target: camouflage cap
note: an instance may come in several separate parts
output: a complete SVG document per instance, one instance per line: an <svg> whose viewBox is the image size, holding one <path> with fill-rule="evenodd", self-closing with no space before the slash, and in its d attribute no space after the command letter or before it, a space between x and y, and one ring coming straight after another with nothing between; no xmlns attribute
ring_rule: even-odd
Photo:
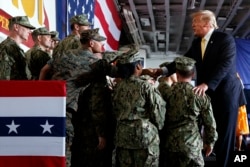
<svg viewBox="0 0 250 167"><path fill-rule="evenodd" d="M119 51L127 52L131 50L139 50L139 46L133 43L134 44L130 44L122 46L119 48Z"/></svg>
<svg viewBox="0 0 250 167"><path fill-rule="evenodd" d="M123 64L132 63L137 61L141 61L142 59L142 57L139 57L140 54L138 49L133 49L129 50L129 51L122 54L117 60L117 64Z"/></svg>
<svg viewBox="0 0 250 167"><path fill-rule="evenodd" d="M161 64L160 63L159 67L165 67L167 65L171 63L172 62L165 62Z"/></svg>
<svg viewBox="0 0 250 167"><path fill-rule="evenodd" d="M176 69L183 71L189 71L193 70L195 65L196 61L191 58L186 57L182 56L183 57L177 57L175 60L176 65Z"/></svg>
<svg viewBox="0 0 250 167"><path fill-rule="evenodd" d="M41 27L36 29L32 32L32 36L45 35L52 35L50 31L46 30L48 29L44 27Z"/></svg>
<svg viewBox="0 0 250 167"><path fill-rule="evenodd" d="M114 62L117 58L123 54L123 52L119 51L106 51L104 52L103 53L103 57L102 58L106 60L107 60L108 63L110 63Z"/></svg>
<svg viewBox="0 0 250 167"><path fill-rule="evenodd" d="M70 24L72 25L73 24L77 24L85 26L89 26L92 25L88 20L88 18L86 14L80 14L82 15L77 15L72 17L70 20Z"/></svg>
<svg viewBox="0 0 250 167"><path fill-rule="evenodd" d="M98 33L99 29L100 28L95 28L97 29L93 29L85 30L81 33L80 38L82 39L86 39L90 40L90 39L98 41L102 41L106 40L106 38L102 36Z"/></svg>
<svg viewBox="0 0 250 167"><path fill-rule="evenodd" d="M11 25L12 26L13 24L17 24L21 25L30 29L35 29L35 27L31 25L27 16L15 16L17 17L13 17L9 19L9 29Z"/></svg>
<svg viewBox="0 0 250 167"><path fill-rule="evenodd" d="M56 41L60 41L61 39L59 37L59 32L55 31L50 31L52 39L52 40Z"/></svg>

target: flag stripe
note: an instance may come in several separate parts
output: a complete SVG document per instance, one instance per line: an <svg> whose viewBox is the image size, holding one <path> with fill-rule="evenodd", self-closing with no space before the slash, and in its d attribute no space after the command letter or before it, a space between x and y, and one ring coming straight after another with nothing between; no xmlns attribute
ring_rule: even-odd
<svg viewBox="0 0 250 167"><path fill-rule="evenodd" d="M5 97L14 97L41 96L66 96L66 94L65 81L19 81L0 81L0 96Z"/></svg>
<svg viewBox="0 0 250 167"><path fill-rule="evenodd" d="M118 49L117 40L113 37L112 33L114 32L111 33L109 30L109 23L107 23L105 19L106 15L104 17L104 15L103 11L102 11L99 3L96 3L95 6L95 16L100 20L102 27L103 30L107 38L107 43L110 45L111 49L116 50Z"/></svg>
<svg viewBox="0 0 250 167"><path fill-rule="evenodd" d="M106 42L104 46L105 50L108 51L112 51L115 49L111 49L113 48L109 45L110 44ZM95 26L100 27L102 26L98 18L96 16L95 18ZM99 29L99 33L104 36L106 37L105 32L104 33L103 29Z"/></svg>
<svg viewBox="0 0 250 167"><path fill-rule="evenodd" d="M6 116L13 117L24 116L22 117L35 116L50 116L55 117L59 116L63 117L64 116L64 112L66 105L66 97L0 97L0 104L1 108L0 117L4 117Z"/></svg>
<svg viewBox="0 0 250 167"><path fill-rule="evenodd" d="M120 31L121 26L119 24L120 22L118 18L117 20L115 16L118 16L118 13L116 12L116 8L115 8L112 6L113 2L111 1L103 1L101 4L97 1L98 6L100 7L102 12L101 12L104 17L103 20L104 21L108 24L108 30L116 41L119 41Z"/></svg>
<svg viewBox="0 0 250 167"><path fill-rule="evenodd" d="M3 156L18 156L16 155L23 156L25 155L30 156L28 155L37 156L65 156L65 137L0 137L0 157Z"/></svg>
<svg viewBox="0 0 250 167"><path fill-rule="evenodd" d="M65 167L65 119L66 97L66 87L64 81L0 81L0 158L0 167L54 167Z"/></svg>
<svg viewBox="0 0 250 167"><path fill-rule="evenodd" d="M1 157L0 155L0 167L65 167L65 157L47 156L3 156Z"/></svg>
<svg viewBox="0 0 250 167"><path fill-rule="evenodd" d="M55 136L59 137L61 136L65 136L65 118L61 117L0 117L0 128L1 126L0 136L14 136L12 137L21 136L42 136L40 137L49 136ZM11 124L18 126L13 130L12 131L10 127L14 125ZM44 128L49 127L48 131Z"/></svg>

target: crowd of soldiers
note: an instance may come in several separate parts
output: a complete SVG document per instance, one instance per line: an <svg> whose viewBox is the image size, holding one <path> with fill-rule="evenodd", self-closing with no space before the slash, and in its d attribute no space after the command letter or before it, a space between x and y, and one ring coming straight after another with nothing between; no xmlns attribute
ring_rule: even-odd
<svg viewBox="0 0 250 167"><path fill-rule="evenodd" d="M58 37L58 32L50 31L44 27L36 28L30 24L27 16L18 16L9 19L9 36L0 45L0 80L65 80L67 89L66 108L66 167L97 167L107 166L130 167L200 166L204 166L204 156L209 156L213 150L214 145L218 137L216 130L216 124L210 99L207 95L199 95L194 93L194 87L191 82L195 72L195 60L187 57L178 57L173 61L177 78L176 82L169 84L164 78L158 88L144 75L149 74L153 77L158 74L159 70L143 69L143 60L138 59L139 51L139 46L133 44L129 45L127 50L107 52L103 50L106 38L100 35L97 28L91 30L91 24L85 14L75 16L70 19L71 29L71 34L61 40ZM35 45L25 53L19 45L28 39L30 33ZM202 120L204 131L201 136L198 120ZM167 68L167 63L162 65ZM205 150L203 156L201 150Z"/></svg>

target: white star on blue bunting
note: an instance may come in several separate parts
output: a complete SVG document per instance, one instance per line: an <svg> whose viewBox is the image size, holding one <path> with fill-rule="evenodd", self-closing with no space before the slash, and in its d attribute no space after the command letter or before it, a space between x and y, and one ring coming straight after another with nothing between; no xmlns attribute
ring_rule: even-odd
<svg viewBox="0 0 250 167"><path fill-rule="evenodd" d="M43 126L43 135L46 131L47 132L51 134L51 128L55 125L50 125L47 119L46 122L44 125L40 125L42 128Z"/></svg>
<svg viewBox="0 0 250 167"><path fill-rule="evenodd" d="M6 125L9 129L8 135L9 134L12 132L15 132L17 135L17 132L18 134L17 129L20 125L16 125L14 121L13 119L10 125Z"/></svg>

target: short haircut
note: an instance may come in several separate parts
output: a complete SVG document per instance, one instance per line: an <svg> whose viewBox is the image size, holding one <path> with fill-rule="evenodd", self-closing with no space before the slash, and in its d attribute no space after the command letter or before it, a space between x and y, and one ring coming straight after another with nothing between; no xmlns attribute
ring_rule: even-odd
<svg viewBox="0 0 250 167"><path fill-rule="evenodd" d="M177 73L184 78L187 78L192 77L195 71L195 68L191 69L193 70L187 71L176 69L176 71Z"/></svg>
<svg viewBox="0 0 250 167"><path fill-rule="evenodd" d="M201 10L192 14L191 15L192 19L193 18L197 16L201 16L201 20L204 21L209 22L212 27L216 29L220 28L218 27L215 15L212 11L208 10Z"/></svg>

